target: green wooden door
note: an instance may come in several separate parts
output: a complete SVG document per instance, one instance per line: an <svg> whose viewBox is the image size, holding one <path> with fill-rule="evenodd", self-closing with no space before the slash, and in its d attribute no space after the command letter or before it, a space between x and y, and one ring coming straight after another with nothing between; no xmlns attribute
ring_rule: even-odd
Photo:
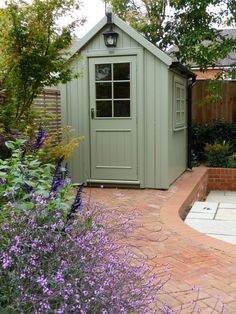
<svg viewBox="0 0 236 314"><path fill-rule="evenodd" d="M132 56L126 57L90 58L89 63L90 98L91 160L91 180L102 180L137 181L138 177L137 164L137 134L136 130L137 126L136 121L136 57Z"/></svg>

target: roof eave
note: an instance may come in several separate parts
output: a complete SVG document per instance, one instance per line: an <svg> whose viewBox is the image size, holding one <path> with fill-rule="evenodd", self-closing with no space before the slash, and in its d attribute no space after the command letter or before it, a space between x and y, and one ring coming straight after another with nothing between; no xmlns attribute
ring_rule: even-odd
<svg viewBox="0 0 236 314"><path fill-rule="evenodd" d="M77 42L73 44L69 51L68 51L71 57L76 53L80 51L87 43L87 42L95 36L107 23L107 18L105 15L88 33Z"/></svg>
<svg viewBox="0 0 236 314"><path fill-rule="evenodd" d="M178 61L173 61L171 65L170 64L170 69L178 70L181 74L185 75L189 78L196 78L197 76L198 75L194 73L181 63Z"/></svg>

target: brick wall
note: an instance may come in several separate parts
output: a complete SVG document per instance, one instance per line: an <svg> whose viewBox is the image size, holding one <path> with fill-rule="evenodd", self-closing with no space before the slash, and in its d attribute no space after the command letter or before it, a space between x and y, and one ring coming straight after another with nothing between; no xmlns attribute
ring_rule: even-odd
<svg viewBox="0 0 236 314"><path fill-rule="evenodd" d="M208 168L208 190L227 190L236 191L236 169L220 168Z"/></svg>
<svg viewBox="0 0 236 314"><path fill-rule="evenodd" d="M207 193L208 179L208 168L204 167L196 167L198 168L193 168L193 171L189 179L182 183L181 188L181 194L180 199L182 195L184 199L185 200L181 199L182 204L179 207L179 213L180 217L184 220L186 216L189 211L189 209L195 201L199 201L203 200Z"/></svg>
<svg viewBox="0 0 236 314"><path fill-rule="evenodd" d="M221 71L222 73L222 69L210 69L205 72L203 72L199 70L192 70L196 75L197 73L197 80L206 79L214 79L218 73L219 74Z"/></svg>

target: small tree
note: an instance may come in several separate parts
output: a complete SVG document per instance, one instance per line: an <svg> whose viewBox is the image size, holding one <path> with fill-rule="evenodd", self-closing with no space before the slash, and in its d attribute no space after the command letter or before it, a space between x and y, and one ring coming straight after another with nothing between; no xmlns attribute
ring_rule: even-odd
<svg viewBox="0 0 236 314"><path fill-rule="evenodd" d="M60 82L64 83L72 79L73 75L66 63L67 57L64 51L69 48L72 42L72 34L75 27L84 21L75 20L65 27L58 26L58 20L74 10L78 10L80 5L80 0L33 0L29 3L23 0L8 0L4 8L0 8L0 80L2 84L0 92L5 95L4 100L0 104L0 122L6 131L9 131L12 127L22 129L27 125L32 123L33 117L32 104L34 99L42 90L44 86L56 85Z"/></svg>
<svg viewBox="0 0 236 314"><path fill-rule="evenodd" d="M218 59L225 58L232 50L236 49L236 40L222 36L220 31L216 29L216 25L223 27L224 22L227 26L235 24L235 1L231 0L224 1L220 0L203 0L199 1L193 0L120 0L107 0L112 6L115 13L147 38L151 42L166 52L171 46L175 45L178 49L174 50L172 54L180 61L189 67L194 64L204 71L210 66L212 67Z"/></svg>

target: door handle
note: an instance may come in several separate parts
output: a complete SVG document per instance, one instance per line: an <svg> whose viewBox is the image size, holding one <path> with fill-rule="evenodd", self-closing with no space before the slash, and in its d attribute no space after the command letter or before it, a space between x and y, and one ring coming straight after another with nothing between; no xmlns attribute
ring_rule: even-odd
<svg viewBox="0 0 236 314"><path fill-rule="evenodd" d="M91 119L94 119L95 112L94 108L91 108Z"/></svg>

